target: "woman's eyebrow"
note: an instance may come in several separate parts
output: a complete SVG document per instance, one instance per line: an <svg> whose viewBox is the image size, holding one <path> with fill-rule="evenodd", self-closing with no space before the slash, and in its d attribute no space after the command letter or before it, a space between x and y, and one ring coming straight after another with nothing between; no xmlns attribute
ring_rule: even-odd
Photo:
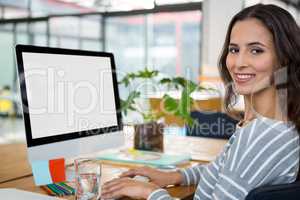
<svg viewBox="0 0 300 200"><path fill-rule="evenodd" d="M229 43L229 46L239 46L237 44L233 43Z"/></svg>
<svg viewBox="0 0 300 200"><path fill-rule="evenodd" d="M249 42L251 43L247 43L247 47L248 46L258 45L266 47L266 45L260 42ZM229 46L240 46L238 44L234 43L229 43Z"/></svg>
<svg viewBox="0 0 300 200"><path fill-rule="evenodd" d="M258 45L266 47L267 46L260 42L251 42L247 44L247 46Z"/></svg>

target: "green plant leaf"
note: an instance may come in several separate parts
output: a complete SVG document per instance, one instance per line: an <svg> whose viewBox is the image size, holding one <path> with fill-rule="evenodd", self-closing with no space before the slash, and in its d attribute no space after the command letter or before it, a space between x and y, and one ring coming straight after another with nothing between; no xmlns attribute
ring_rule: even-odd
<svg viewBox="0 0 300 200"><path fill-rule="evenodd" d="M192 91L193 93L196 89L197 85L190 81L187 81L183 90L181 94L181 97L178 104L179 104L178 107L179 108L177 113L175 113L178 117L182 118L185 122L189 124L192 123L192 119L190 116L190 114L191 108L193 104L193 100L190 95L191 95Z"/></svg>
<svg viewBox="0 0 300 200"><path fill-rule="evenodd" d="M163 97L163 99L164 107L167 112L174 113L174 114L176 113L178 108L178 104L176 100L177 99L175 99L170 96L166 94Z"/></svg>
<svg viewBox="0 0 300 200"><path fill-rule="evenodd" d="M167 88L170 89L173 84L172 85L172 80L169 78L164 78L160 80L159 83L159 84L163 85L167 85Z"/></svg>
<svg viewBox="0 0 300 200"><path fill-rule="evenodd" d="M192 81L188 80L183 77L176 77L171 79L169 78L164 78L161 80L160 81L161 84L168 84L168 86L172 86L176 88L176 89L188 87L188 86L191 87L197 87L197 84Z"/></svg>
<svg viewBox="0 0 300 200"><path fill-rule="evenodd" d="M148 68L143 69L145 70L141 70L137 72L136 76L139 78L150 79L158 75L159 72L156 70L148 70Z"/></svg>
<svg viewBox="0 0 300 200"><path fill-rule="evenodd" d="M193 102L193 100L190 96L190 94L188 88L186 88L182 91L181 95L181 99L179 101L179 107L178 112L179 112L178 114L182 116L185 116L189 114L191 106Z"/></svg>
<svg viewBox="0 0 300 200"><path fill-rule="evenodd" d="M215 91L215 89L203 87L192 81L188 80L183 77L178 76L173 78L162 78L158 83L162 85L167 85L168 89L174 89L174 88L182 90L180 99L175 99L168 95L167 94L163 96L164 107L165 111L166 111L184 120L185 124L192 124L194 121L190 115L191 108L194 100L190 97L192 92L196 91L207 90L211 90ZM144 120L147 121L155 120L163 116L158 116L158 113L154 113L150 111L140 111L135 107L136 99L140 97L140 92L134 91L128 95L127 100L121 100L121 109L126 116L129 111L135 111L139 113L143 116ZM146 67L144 70L140 70L135 73L129 73L118 83L123 84L127 87L131 84L133 80L138 79L151 79L157 76L160 73L156 70L150 70Z"/></svg>
<svg viewBox="0 0 300 200"><path fill-rule="evenodd" d="M140 97L140 92L136 91L133 91L132 93L131 91L126 100L122 100L121 98L121 109L124 113L124 115L128 115L127 114L129 110L133 111L137 111L137 110L134 106L135 102L136 104L135 100Z"/></svg>
<svg viewBox="0 0 300 200"><path fill-rule="evenodd" d="M123 111L124 115L127 115L127 109L125 109L126 104L126 100L125 102L124 100L120 99L121 110Z"/></svg>
<svg viewBox="0 0 300 200"><path fill-rule="evenodd" d="M187 80L185 78L181 77L176 77L174 78L173 78L172 82L176 85L178 85L182 87L185 87L186 85Z"/></svg>
<svg viewBox="0 0 300 200"><path fill-rule="evenodd" d="M198 91L208 91L217 92L218 90L214 88L212 88L201 86L198 85L196 89Z"/></svg>
<svg viewBox="0 0 300 200"><path fill-rule="evenodd" d="M132 80L134 80L136 78L136 74L134 73L128 73L126 76L125 75L121 81L119 81L119 84L123 84L126 86L124 87L128 87L128 86Z"/></svg>
<svg viewBox="0 0 300 200"><path fill-rule="evenodd" d="M159 83L162 84L169 84L173 81L169 78L164 78L160 80Z"/></svg>

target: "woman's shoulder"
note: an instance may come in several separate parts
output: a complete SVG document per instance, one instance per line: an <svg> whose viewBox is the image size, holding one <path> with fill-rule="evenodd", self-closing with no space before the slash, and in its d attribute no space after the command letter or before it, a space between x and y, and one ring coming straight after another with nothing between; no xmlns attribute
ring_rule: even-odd
<svg viewBox="0 0 300 200"><path fill-rule="evenodd" d="M252 134L252 137L257 138L255 137L259 137L266 138L267 140L276 136L279 134L285 134L285 137L294 137L299 135L295 126L292 122L282 121L265 117L263 116L259 116L253 120L248 124L244 127L239 128L243 135L248 135Z"/></svg>
<svg viewBox="0 0 300 200"><path fill-rule="evenodd" d="M238 128L233 139L232 143L236 143L240 150L243 149L248 151L247 149L252 146L257 146L254 149L260 148L267 145L268 147L272 142L272 148L278 148L282 145L290 141L296 141L289 147L294 148L299 144L299 135L295 126L292 123L272 119L264 117L258 117L253 120L245 126Z"/></svg>
<svg viewBox="0 0 300 200"><path fill-rule="evenodd" d="M244 174L245 169L247 169L249 177L251 177L249 174L253 175L256 171L261 170L268 171L279 162L284 158L286 163L293 162L299 158L299 136L295 128L292 124L267 118L257 118L237 131L232 146L231 152L228 158L228 162L232 163L232 169Z"/></svg>

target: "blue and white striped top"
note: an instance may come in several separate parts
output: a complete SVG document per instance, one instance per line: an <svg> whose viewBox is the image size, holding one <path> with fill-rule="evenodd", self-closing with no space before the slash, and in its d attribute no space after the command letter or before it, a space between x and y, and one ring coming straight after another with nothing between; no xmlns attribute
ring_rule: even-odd
<svg viewBox="0 0 300 200"><path fill-rule="evenodd" d="M220 200L224 199L239 200L243 200L251 190L259 186L281 184L294 182L297 177L299 165L299 137L294 125L284 122L274 120L260 116L248 124L244 127L238 127L216 160L206 165L197 165L190 168L180 170L184 178L183 185L197 184L197 188L194 196L194 200ZM163 189L157 189L149 195L148 200L169 200L173 198Z"/></svg>

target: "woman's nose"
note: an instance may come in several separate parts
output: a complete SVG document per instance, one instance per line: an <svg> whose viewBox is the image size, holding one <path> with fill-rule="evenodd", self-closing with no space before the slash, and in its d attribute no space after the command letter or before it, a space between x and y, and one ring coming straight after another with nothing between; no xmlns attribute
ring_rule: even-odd
<svg viewBox="0 0 300 200"><path fill-rule="evenodd" d="M248 62L248 58L246 53L242 52L240 52L240 53L236 55L235 64L236 67L240 68L247 67L249 63Z"/></svg>

